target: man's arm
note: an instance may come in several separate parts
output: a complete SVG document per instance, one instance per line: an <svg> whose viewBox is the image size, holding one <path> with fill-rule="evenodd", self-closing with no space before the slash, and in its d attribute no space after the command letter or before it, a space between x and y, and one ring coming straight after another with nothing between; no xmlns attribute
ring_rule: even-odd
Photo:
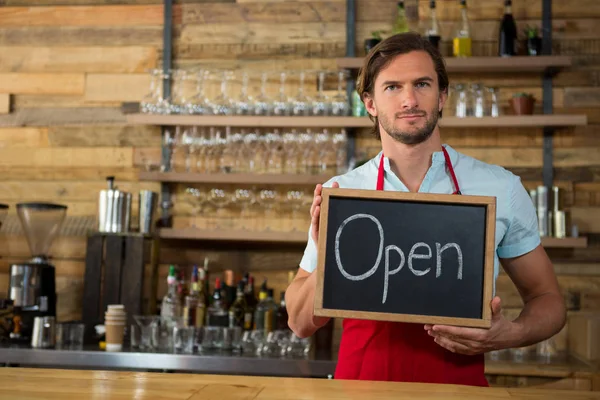
<svg viewBox="0 0 600 400"><path fill-rule="evenodd" d="M316 285L316 271L310 273L300 268L293 281L287 289L285 295L288 314L288 325L296 335L302 338L311 336L317 330L328 322L330 318L320 317L314 316L314 300Z"/></svg>
<svg viewBox="0 0 600 400"><path fill-rule="evenodd" d="M514 337L515 347L527 346L544 340L558 333L566 323L566 307L551 262L542 246L540 245L532 251L522 256L509 259L500 259L506 272L517 288L524 303L524 307L519 317L515 319L517 337Z"/></svg>

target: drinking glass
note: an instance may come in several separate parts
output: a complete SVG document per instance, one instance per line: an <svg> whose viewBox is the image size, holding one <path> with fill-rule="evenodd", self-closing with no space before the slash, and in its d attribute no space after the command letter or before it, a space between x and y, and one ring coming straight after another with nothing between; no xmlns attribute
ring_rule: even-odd
<svg viewBox="0 0 600 400"><path fill-rule="evenodd" d="M222 347L223 339L223 327L209 326L205 326L202 328L203 332L201 346L202 350L212 350L217 349Z"/></svg>
<svg viewBox="0 0 600 400"><path fill-rule="evenodd" d="M252 115L253 103L252 97L248 94L249 76L249 72L244 72L242 76L241 87L240 92L240 96L235 103L235 115Z"/></svg>
<svg viewBox="0 0 600 400"><path fill-rule="evenodd" d="M272 115L273 110L272 106L273 100L266 94L267 88L266 90L268 79L268 73L264 72L261 75L261 83L260 94L256 98L254 102L253 113L255 115L260 115L265 116Z"/></svg>
<svg viewBox="0 0 600 400"><path fill-rule="evenodd" d="M328 96L324 94L324 83L326 76L326 71L320 71L317 73L318 85L318 93L314 98L312 104L312 115L319 116L325 116L330 115L330 104Z"/></svg>
<svg viewBox="0 0 600 400"><path fill-rule="evenodd" d="M305 72L300 70L299 75L299 85L298 92L295 98L291 99L292 105L292 110L291 114L295 116L309 116L311 113L311 104L312 100L306 95L304 87L305 87Z"/></svg>
<svg viewBox="0 0 600 400"><path fill-rule="evenodd" d="M225 211L225 207L229 205L231 201L231 195L227 193L226 189L218 188L214 188L209 191L208 196L208 202L214 207L215 211L210 216L209 229L222 229L227 227L231 227L232 221L229 220L223 215Z"/></svg>
<svg viewBox="0 0 600 400"><path fill-rule="evenodd" d="M195 339L195 327L183 326L175 326L173 329L173 342L174 350L189 354L193 353L194 349Z"/></svg>
<svg viewBox="0 0 600 400"><path fill-rule="evenodd" d="M220 88L220 93L212 102L212 111L214 115L233 115L234 111L234 102L230 97L228 91L228 84L233 78L233 71L222 71L221 75Z"/></svg>
<svg viewBox="0 0 600 400"><path fill-rule="evenodd" d="M487 102L489 110L487 114L492 117L498 117L501 115L500 100L499 89L495 87L486 87L487 91L489 94L489 101Z"/></svg>
<svg viewBox="0 0 600 400"><path fill-rule="evenodd" d="M284 153L283 148L283 142L282 137L278 129L274 129L273 132L267 133L265 136L265 142L267 150L267 160L266 171L267 173L278 174L283 172Z"/></svg>
<svg viewBox="0 0 600 400"><path fill-rule="evenodd" d="M304 231L302 224L304 221L301 214L300 210L304 202L304 192L300 190L289 190L286 195L287 204L291 212L290 215L289 226L291 231Z"/></svg>
<svg viewBox="0 0 600 400"><path fill-rule="evenodd" d="M280 87L278 96L274 99L273 104L273 115L280 116L286 116L290 115L291 111L291 104L286 94L285 86L286 82L287 74L286 72L280 72Z"/></svg>
<svg viewBox="0 0 600 400"><path fill-rule="evenodd" d="M275 231L279 230L279 224L276 206L277 205L278 193L276 190L268 189L264 189L259 192L260 204L263 208L264 212L264 219L263 221L264 225L263 229L268 231L271 230Z"/></svg>
<svg viewBox="0 0 600 400"><path fill-rule="evenodd" d="M191 109L191 113L196 114L203 115L212 113L213 106L210 101L206 96L205 91L206 84L209 80L210 76L209 70L202 69L196 73L196 80L197 84L196 89L196 94L190 99Z"/></svg>
<svg viewBox="0 0 600 400"><path fill-rule="evenodd" d="M480 118L486 116L486 104L484 92L482 84L477 83L470 86L472 106L471 105L472 111L472 116Z"/></svg>
<svg viewBox="0 0 600 400"><path fill-rule="evenodd" d="M338 73L338 89L336 94L331 100L331 115L340 116L348 116L350 113L350 105L348 99L347 93L344 89L344 82L347 76L347 71L343 70Z"/></svg>
<svg viewBox="0 0 600 400"><path fill-rule="evenodd" d="M239 211L240 223L242 230L249 230L252 228L251 223L251 218L250 207L253 202L253 195L252 191L245 188L239 188L234 191L234 201Z"/></svg>
<svg viewBox="0 0 600 400"><path fill-rule="evenodd" d="M291 130L293 131L284 134L282 139L283 141L284 163L284 172L287 174L297 174L299 171L298 161L299 149L298 141L299 137L295 129Z"/></svg>
<svg viewBox="0 0 600 400"><path fill-rule="evenodd" d="M140 332L140 336L139 349L149 349L153 348L153 332L159 324L160 318L159 316L150 316L134 315L134 319L135 323L139 326Z"/></svg>

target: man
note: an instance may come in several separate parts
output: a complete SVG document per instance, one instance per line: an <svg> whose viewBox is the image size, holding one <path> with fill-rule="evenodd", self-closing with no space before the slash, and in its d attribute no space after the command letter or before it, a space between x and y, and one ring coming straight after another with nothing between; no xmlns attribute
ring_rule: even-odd
<svg viewBox="0 0 600 400"><path fill-rule="evenodd" d="M442 57L437 50L417 34L409 33L389 37L370 52L359 75L357 89L374 123L374 130L382 145L382 152L362 166L326 182L323 186L332 187L491 196L497 197L496 246L494 269L494 282L498 275L500 262L518 289L524 303L523 312L512 322L501 314L501 300L496 295L491 302L492 326L487 329L345 319L343 329L335 378L340 379L357 379L446 383L488 386L484 373L484 352L529 345L551 337L563 328L566 317L565 305L550 261L540 243L536 214L531 201L519 178L501 167L487 164L462 154L442 143L437 122L447 98L448 78ZM286 292L290 328L299 336L308 337L328 322L328 318L314 316L313 311L316 282L317 242L322 185L317 185L311 210L312 221L308 242L298 273Z"/></svg>

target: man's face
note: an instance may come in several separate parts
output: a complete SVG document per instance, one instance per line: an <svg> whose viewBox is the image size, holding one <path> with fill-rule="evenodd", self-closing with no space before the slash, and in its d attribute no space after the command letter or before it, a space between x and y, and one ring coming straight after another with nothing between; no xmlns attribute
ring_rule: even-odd
<svg viewBox="0 0 600 400"><path fill-rule="evenodd" d="M373 91L373 96L366 96L365 105L370 114L377 117L382 128L396 141L406 144L417 144L425 141L431 136L437 124L439 112L443 107L446 97L446 93L440 93L438 87L438 81L433 61L426 51L413 51L396 57L389 65L382 69L376 79Z"/></svg>

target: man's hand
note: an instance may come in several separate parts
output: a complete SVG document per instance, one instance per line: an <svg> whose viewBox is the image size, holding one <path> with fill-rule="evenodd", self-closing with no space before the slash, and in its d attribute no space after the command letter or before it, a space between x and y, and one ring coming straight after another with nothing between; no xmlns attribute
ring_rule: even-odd
<svg viewBox="0 0 600 400"><path fill-rule="evenodd" d="M501 312L501 302L500 298L496 296L491 302L492 316L491 325L490 329L473 328L439 325L425 325L424 327L433 338L435 342L449 351L469 355L474 355L505 348L514 347L519 347L518 341L519 335L518 336L519 325L505 318Z"/></svg>
<svg viewBox="0 0 600 400"><path fill-rule="evenodd" d="M315 189L314 194L313 202L310 209L311 221L311 225L312 227L311 232L311 236L316 245L318 245L319 222L320 212L320 206L322 199L321 195L322 189L322 185L318 184ZM333 182L332 187L335 188L339 188L339 184L337 182Z"/></svg>

